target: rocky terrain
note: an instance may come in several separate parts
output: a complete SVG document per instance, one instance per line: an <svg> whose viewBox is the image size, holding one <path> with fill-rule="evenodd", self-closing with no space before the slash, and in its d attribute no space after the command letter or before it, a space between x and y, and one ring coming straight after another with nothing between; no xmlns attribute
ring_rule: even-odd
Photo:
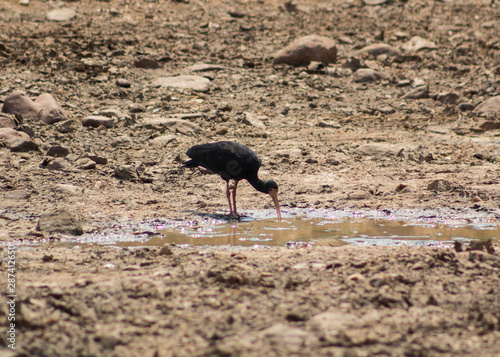
<svg viewBox="0 0 500 357"><path fill-rule="evenodd" d="M9 0L0 2L0 240L5 243L57 242L61 237L99 231L105 225L162 218L195 221L202 214L228 212L223 180L207 171L182 169L186 150L193 144L232 139L250 146L262 158L261 178L278 181L284 216L290 207L344 209L444 208L488 212L495 222L500 215L500 12L495 1L425 1L421 0L291 1L44 1ZM160 356L210 355L441 356L494 356L499 354L498 254L402 248L313 247L296 250L277 248L232 253L227 251L172 248L173 255L158 255L159 248L128 250L90 245L71 249L48 246L18 251L19 355L48 356L143 355ZM244 183L239 186L238 209L273 208L271 200Z"/></svg>

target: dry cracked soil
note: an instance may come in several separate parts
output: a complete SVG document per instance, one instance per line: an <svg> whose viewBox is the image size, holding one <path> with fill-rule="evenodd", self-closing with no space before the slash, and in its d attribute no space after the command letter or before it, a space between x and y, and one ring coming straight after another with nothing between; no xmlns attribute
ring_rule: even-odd
<svg viewBox="0 0 500 357"><path fill-rule="evenodd" d="M18 150L10 141L0 140L0 231L3 279L7 281L9 243L16 244L16 349L2 336L0 355L13 356L500 356L500 263L498 242L488 251L459 252L447 248L324 246L273 247L246 249L207 247L155 247L123 248L91 244L61 245L61 234L40 223L40 217L47 212L63 212L79 225L72 233L93 232L116 222L140 222L157 218L194 221L204 214L228 212L223 180L207 171L182 169L186 150L194 144L224 140L238 141L251 147L262 159L261 177L278 181L283 212L290 208L329 209L446 209L487 212L495 223L500 216L500 112L498 99L486 112L480 104L500 96L500 11L496 1L376 1L223 1L201 0L169 1L29 1L7 0L0 3L0 101L21 90L32 100L47 92L60 104L68 120L51 124L5 113L16 129L30 135L32 144ZM314 34L336 41L338 61L297 67L273 63L276 52L301 37ZM244 183L239 188L238 209L273 208L271 200ZM197 76L198 88L168 87L165 77ZM362 50L373 44L388 44L397 51L377 53ZM1 302L0 323L4 332L8 327L9 305ZM378 72L374 81L358 81L359 68ZM45 244L25 248L36 241Z"/></svg>

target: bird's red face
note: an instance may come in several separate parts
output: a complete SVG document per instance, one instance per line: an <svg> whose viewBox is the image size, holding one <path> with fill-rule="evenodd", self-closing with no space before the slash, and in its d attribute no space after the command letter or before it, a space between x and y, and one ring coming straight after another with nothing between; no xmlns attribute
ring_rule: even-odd
<svg viewBox="0 0 500 357"><path fill-rule="evenodd" d="M276 209L278 218L278 221L281 222L281 218L280 207L277 195L278 195L278 189L276 188L270 188L268 192L272 199Z"/></svg>

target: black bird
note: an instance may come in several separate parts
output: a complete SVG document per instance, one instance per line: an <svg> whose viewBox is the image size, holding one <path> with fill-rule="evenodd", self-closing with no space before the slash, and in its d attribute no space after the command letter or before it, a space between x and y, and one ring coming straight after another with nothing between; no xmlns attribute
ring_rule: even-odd
<svg viewBox="0 0 500 357"><path fill-rule="evenodd" d="M275 205L278 217L278 221L281 221L280 207L277 196L278 190L278 186L274 181L270 180L263 181L258 178L258 171L261 165L261 161L255 153L248 147L242 144L231 141L223 141L207 144L195 145L188 150L187 155L192 159L184 163L184 167L190 168L200 166L220 175L226 181L227 187L226 192L230 209L230 215L237 215L236 202L236 193L238 182L244 178L258 191L270 195ZM234 186L230 187L229 180L234 179ZM231 200L231 188L232 190L232 203Z"/></svg>

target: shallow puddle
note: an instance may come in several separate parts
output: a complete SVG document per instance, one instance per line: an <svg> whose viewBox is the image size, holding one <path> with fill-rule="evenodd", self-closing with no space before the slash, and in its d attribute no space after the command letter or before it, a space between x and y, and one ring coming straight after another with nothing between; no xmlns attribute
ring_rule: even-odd
<svg viewBox="0 0 500 357"><path fill-rule="evenodd" d="M482 213L468 211L459 213L446 211L400 211L396 212L372 211L351 212L347 211L317 210L291 210L284 213L282 222L277 222L276 218L269 218L273 212L256 211L238 221L205 217L193 222L179 222L156 225L158 235L140 241L118 242L120 246L152 245L157 246L168 243L198 245L227 245L238 246L275 245L279 246L301 244L341 245L345 244L391 246L398 245L427 246L437 246L450 245L457 240L464 242L477 239L484 240L500 238L499 217Z"/></svg>
<svg viewBox="0 0 500 357"><path fill-rule="evenodd" d="M347 244L389 246L400 245L423 246L451 246L455 240L466 243L472 240L500 240L500 212L479 212L471 209L453 210L449 209L429 210L371 211L367 210L287 209L282 211L283 221L278 223L273 210L247 211L248 216L233 221L224 215L215 215L199 214L199 219L189 221L162 219L152 220L140 223L122 222L100 227L95 227L93 232L77 237L60 237L56 240L20 241L15 244L27 246L49 243L68 244L72 246L76 244L98 244L117 245L123 247L146 246L161 246L167 243L174 243L178 245L229 245L235 247L251 247L257 245L293 246L303 244L326 245L334 246Z"/></svg>

